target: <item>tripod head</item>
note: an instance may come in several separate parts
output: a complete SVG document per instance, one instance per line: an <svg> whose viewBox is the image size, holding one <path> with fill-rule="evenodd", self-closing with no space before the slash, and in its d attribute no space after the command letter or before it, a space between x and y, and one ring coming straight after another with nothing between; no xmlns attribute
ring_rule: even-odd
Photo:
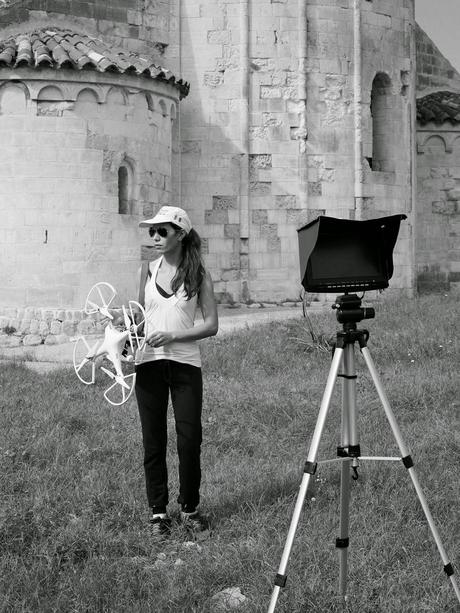
<svg viewBox="0 0 460 613"><path fill-rule="evenodd" d="M337 310L336 317L339 323L346 324L355 324L364 319L375 318L375 310L372 308L361 307L362 299L355 294L346 294L337 297L335 302L332 306L332 309Z"/></svg>

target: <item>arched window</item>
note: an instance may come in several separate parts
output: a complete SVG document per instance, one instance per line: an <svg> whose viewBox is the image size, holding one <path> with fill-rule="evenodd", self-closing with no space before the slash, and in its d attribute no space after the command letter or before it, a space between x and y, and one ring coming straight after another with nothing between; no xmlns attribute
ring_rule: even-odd
<svg viewBox="0 0 460 613"><path fill-rule="evenodd" d="M159 105L162 116L165 117L167 116L167 107L165 102L163 101L165 100L160 100Z"/></svg>
<svg viewBox="0 0 460 613"><path fill-rule="evenodd" d="M371 101L370 109L372 124L372 155L368 159L370 167L374 171L393 171L395 154L394 143L395 122L394 121L394 98L392 94L391 81L390 77L384 73L378 73L375 77L372 84Z"/></svg>
<svg viewBox="0 0 460 613"><path fill-rule="evenodd" d="M118 171L118 192L119 214L129 214L129 182L128 171L126 166L121 166Z"/></svg>
<svg viewBox="0 0 460 613"><path fill-rule="evenodd" d="M128 215L134 213L134 172L132 163L125 158L118 169L118 210L119 214Z"/></svg>

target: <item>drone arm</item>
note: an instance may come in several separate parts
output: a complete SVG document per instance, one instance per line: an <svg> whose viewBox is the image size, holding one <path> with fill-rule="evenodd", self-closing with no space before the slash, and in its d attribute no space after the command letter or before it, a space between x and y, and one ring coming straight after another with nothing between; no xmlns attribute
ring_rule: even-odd
<svg viewBox="0 0 460 613"><path fill-rule="evenodd" d="M106 316L111 319L111 321L112 325L117 326L121 324L123 324L123 313L122 308L109 308L111 309L107 309Z"/></svg>
<svg viewBox="0 0 460 613"><path fill-rule="evenodd" d="M132 319L128 314L126 309L124 305L122 306L124 323L127 330L130 330L130 334L129 334L128 338L132 353L134 354L135 350L132 337L131 329L133 324Z"/></svg>

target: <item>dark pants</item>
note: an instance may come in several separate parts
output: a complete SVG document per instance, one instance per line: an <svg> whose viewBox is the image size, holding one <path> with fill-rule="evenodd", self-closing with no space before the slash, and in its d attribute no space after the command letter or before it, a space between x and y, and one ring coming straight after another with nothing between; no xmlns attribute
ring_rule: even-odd
<svg viewBox="0 0 460 613"><path fill-rule="evenodd" d="M202 440L201 414L202 406L202 376L200 368L170 360L157 360L136 366L136 382L135 389L140 417L144 449L144 465L148 503L150 507L165 507L168 503L168 477L166 461L167 435L167 409L170 392L174 412L176 428L180 486L178 500L180 504L192 508L198 505L201 476L200 461L200 448Z"/></svg>

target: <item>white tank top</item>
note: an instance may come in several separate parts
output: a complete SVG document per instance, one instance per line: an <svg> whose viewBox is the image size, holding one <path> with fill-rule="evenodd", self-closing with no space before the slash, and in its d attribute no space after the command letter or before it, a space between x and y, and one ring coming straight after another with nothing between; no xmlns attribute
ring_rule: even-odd
<svg viewBox="0 0 460 613"><path fill-rule="evenodd" d="M193 328L197 306L197 294L188 300L183 285L171 297L165 297L160 294L156 286L157 273L163 259L161 256L154 264L151 275L146 281L145 290L146 335L151 334L154 330L165 331L175 331ZM201 360L199 346L197 341L187 341L185 342L173 342L160 347L152 347L146 344L143 350L136 353L136 364L162 359L166 359L201 367Z"/></svg>

